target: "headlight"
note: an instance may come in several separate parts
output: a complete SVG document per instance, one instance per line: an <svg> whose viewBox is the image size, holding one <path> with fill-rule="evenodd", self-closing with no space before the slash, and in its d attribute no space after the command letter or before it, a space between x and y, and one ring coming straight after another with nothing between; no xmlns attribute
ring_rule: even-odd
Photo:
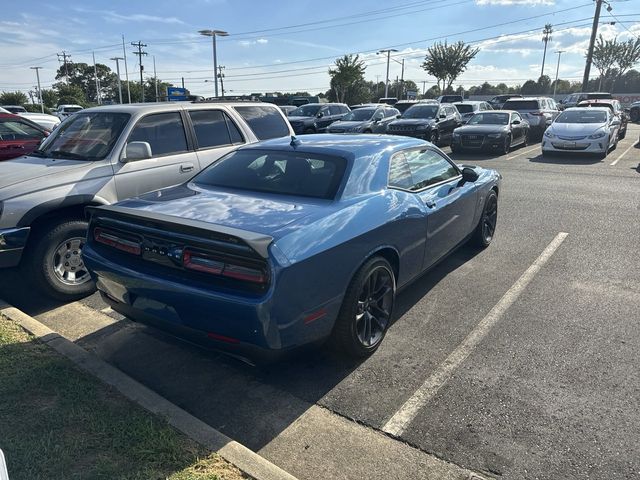
<svg viewBox="0 0 640 480"><path fill-rule="evenodd" d="M590 139L597 139L602 138L607 135L606 134L604 131L599 131L593 134L588 137Z"/></svg>
<svg viewBox="0 0 640 480"><path fill-rule="evenodd" d="M487 136L488 138L497 139L503 136L503 134L501 133L497 133L493 134L488 134Z"/></svg>
<svg viewBox="0 0 640 480"><path fill-rule="evenodd" d="M557 136L548 130L546 132L545 130L544 136L548 138L554 138Z"/></svg>
<svg viewBox="0 0 640 480"><path fill-rule="evenodd" d="M454 138L458 138L460 137L460 133L459 132L455 132L454 130L453 135Z"/></svg>

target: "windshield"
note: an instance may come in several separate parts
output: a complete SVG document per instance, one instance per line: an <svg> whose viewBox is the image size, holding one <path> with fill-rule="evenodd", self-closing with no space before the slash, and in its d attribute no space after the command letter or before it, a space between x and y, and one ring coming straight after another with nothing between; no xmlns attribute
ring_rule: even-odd
<svg viewBox="0 0 640 480"><path fill-rule="evenodd" d="M358 110L352 111L343 117L342 118L343 121L365 121L370 120L376 111L376 108L359 108Z"/></svg>
<svg viewBox="0 0 640 480"><path fill-rule="evenodd" d="M508 100L503 107L504 110L514 110L518 111L525 110L539 110L539 105L537 100Z"/></svg>
<svg viewBox="0 0 640 480"><path fill-rule="evenodd" d="M200 187L219 187L247 191L330 199L334 198L345 171L346 161L341 158L302 152L291 152L248 150L238 150L212 165L194 178L193 182Z"/></svg>
<svg viewBox="0 0 640 480"><path fill-rule="evenodd" d="M82 107L66 107L62 110L66 113L74 113L79 111L83 109Z"/></svg>
<svg viewBox="0 0 640 480"><path fill-rule="evenodd" d="M456 104L453 106L455 106L459 113L470 113L474 111L474 105L470 104Z"/></svg>
<svg viewBox="0 0 640 480"><path fill-rule="evenodd" d="M111 151L130 118L130 114L122 113L92 112L94 113L80 113L69 118L49 136L35 154L55 158L63 158L77 160L99 160L105 158Z"/></svg>
<svg viewBox="0 0 640 480"><path fill-rule="evenodd" d="M416 105L409 108L402 116L402 118L413 119L431 119L435 118L439 109L438 105Z"/></svg>
<svg viewBox="0 0 640 480"><path fill-rule="evenodd" d="M297 108L290 113L289 116L294 116L311 117L316 115L321 107L321 104L307 104Z"/></svg>
<svg viewBox="0 0 640 480"><path fill-rule="evenodd" d="M509 121L509 113L478 113L471 117L467 124L470 125L508 125Z"/></svg>
<svg viewBox="0 0 640 480"><path fill-rule="evenodd" d="M555 123L572 124L601 124L606 122L607 117L606 112L593 110L589 111L583 110L566 110L556 118Z"/></svg>

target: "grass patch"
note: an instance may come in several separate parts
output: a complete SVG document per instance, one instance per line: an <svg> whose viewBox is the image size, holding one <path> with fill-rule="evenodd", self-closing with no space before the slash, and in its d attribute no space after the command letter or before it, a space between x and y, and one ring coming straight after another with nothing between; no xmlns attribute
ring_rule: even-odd
<svg viewBox="0 0 640 480"><path fill-rule="evenodd" d="M4 451L11 480L99 479L156 480L237 480L249 478L233 466L174 429L163 420L126 399L116 391L75 367L72 363L32 337L16 324L0 315L0 448Z"/></svg>

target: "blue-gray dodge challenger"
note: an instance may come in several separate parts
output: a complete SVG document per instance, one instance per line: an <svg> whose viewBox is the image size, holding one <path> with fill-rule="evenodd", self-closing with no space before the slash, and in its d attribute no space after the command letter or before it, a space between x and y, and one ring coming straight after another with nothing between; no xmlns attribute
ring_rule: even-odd
<svg viewBox="0 0 640 480"><path fill-rule="evenodd" d="M329 135L277 139L239 148L194 177L190 182L106 207L90 208L90 227L83 257L104 299L114 310L133 319L149 323L191 341L229 350L248 359L267 357L327 338L342 351L354 356L365 357L377 349L390 325L397 291L411 282L464 242L471 241L480 247L488 246L494 236L501 176L495 170L457 165L435 146L418 138L378 135Z"/></svg>

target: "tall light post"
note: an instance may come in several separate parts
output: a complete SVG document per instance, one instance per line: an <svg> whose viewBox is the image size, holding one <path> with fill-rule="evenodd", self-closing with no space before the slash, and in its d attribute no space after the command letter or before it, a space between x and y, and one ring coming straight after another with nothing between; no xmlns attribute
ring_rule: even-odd
<svg viewBox="0 0 640 480"><path fill-rule="evenodd" d="M566 51L559 50L559 51L554 52L558 54L558 59L557 63L556 76L554 84L553 94L555 97L557 86L559 72L559 69L561 54L565 52Z"/></svg>
<svg viewBox="0 0 640 480"><path fill-rule="evenodd" d="M385 98L388 98L389 75L390 53L392 52L396 52L399 50L395 49L384 49L379 51L378 50L377 54L386 53L387 55L386 79L385 84Z"/></svg>
<svg viewBox="0 0 640 480"><path fill-rule="evenodd" d="M41 107L41 112L44 113L44 107L42 98L41 85L40 86L39 69L43 68L41 67L30 67L30 69L32 69L36 71L38 90L38 94L39 100Z"/></svg>
<svg viewBox="0 0 640 480"><path fill-rule="evenodd" d="M212 37L213 53L213 62L214 66L213 70L213 74L215 89L215 97L218 98L218 84L217 80L218 76L217 60L216 39L217 36L227 36L230 34L228 32L221 30L213 30L209 29L207 30L201 30L197 32L204 36L208 36Z"/></svg>
<svg viewBox="0 0 640 480"><path fill-rule="evenodd" d="M404 90L402 87L403 87L404 79L404 59L402 59L402 62L392 58L391 60L401 65L402 67L401 73L400 80L397 87L397 91L396 95L398 96L398 100L401 100L400 96L401 97Z"/></svg>
<svg viewBox="0 0 640 480"><path fill-rule="evenodd" d="M120 74L119 64L119 60L124 60L124 58L122 57L114 57L109 59L116 62L116 68L118 80L119 101L121 105L123 103L122 92L122 88Z"/></svg>

